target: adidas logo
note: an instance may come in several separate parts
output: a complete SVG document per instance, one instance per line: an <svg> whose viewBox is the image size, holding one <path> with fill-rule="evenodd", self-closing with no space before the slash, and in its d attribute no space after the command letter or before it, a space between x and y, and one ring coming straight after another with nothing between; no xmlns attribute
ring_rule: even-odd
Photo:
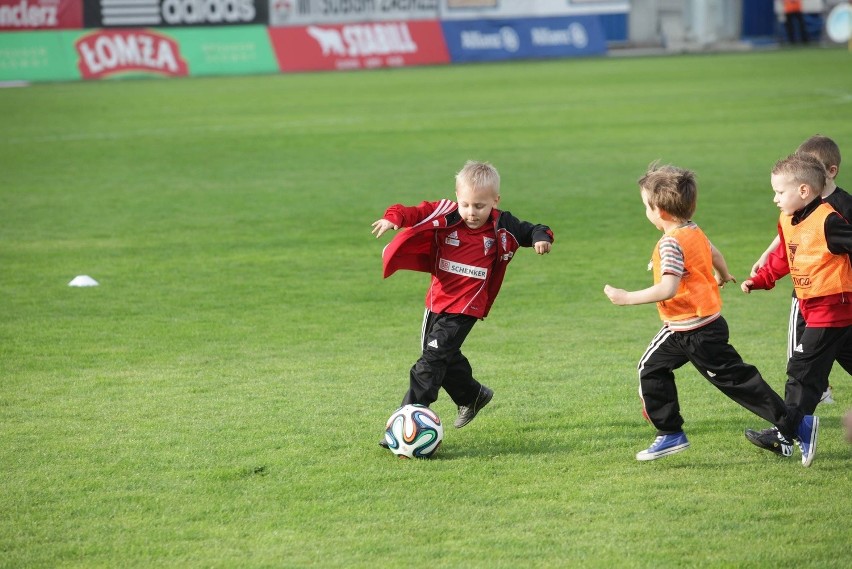
<svg viewBox="0 0 852 569"><path fill-rule="evenodd" d="M803 353L803 349L802 344L798 344L794 350L794 352Z"/></svg>
<svg viewBox="0 0 852 569"><path fill-rule="evenodd" d="M454 231L448 235L448 238L451 239L458 239L458 236L457 231Z"/></svg>
<svg viewBox="0 0 852 569"><path fill-rule="evenodd" d="M426 345L429 347L434 348L438 349L438 344L436 339L434 339Z"/></svg>

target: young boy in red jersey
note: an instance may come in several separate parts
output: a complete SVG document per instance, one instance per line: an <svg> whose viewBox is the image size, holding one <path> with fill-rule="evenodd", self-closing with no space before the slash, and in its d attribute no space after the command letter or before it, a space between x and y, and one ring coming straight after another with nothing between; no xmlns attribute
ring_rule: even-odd
<svg viewBox="0 0 852 569"><path fill-rule="evenodd" d="M727 282L734 281L721 254L691 219L697 205L697 186L693 172L672 166L658 166L655 162L638 182L648 220L664 234L653 251L652 264L655 285L642 290L630 292L605 285L604 292L616 306L656 303L664 326L651 342L638 365L641 395L645 415L658 432L651 446L635 455L638 461L649 461L686 450L690 444L682 428L684 421L680 411L673 371L690 362L710 382L732 400L775 425L784 432L796 432L796 426L790 424L784 402L765 381L755 367L744 362L729 341L728 325L721 314L721 299L718 288Z"/></svg>
<svg viewBox="0 0 852 569"><path fill-rule="evenodd" d="M790 274L806 325L787 365L788 380L785 389L785 402L791 419L812 413L828 385L828 378L833 362L838 361L847 371L852 370L852 266L849 261L852 250L852 226L821 198L826 182L826 169L821 161L809 154L798 153L778 161L772 170L771 183L774 193L774 201L781 211L778 224L780 243L754 277L742 282L741 289L747 293L754 289L772 289L778 279ZM792 445L788 432L766 429L762 431L746 430L745 435L753 444L783 456L792 456ZM819 421L813 417L814 440ZM802 463L806 465L807 453L803 447Z"/></svg>
<svg viewBox="0 0 852 569"><path fill-rule="evenodd" d="M826 183L821 195L822 199L830 205L847 221L852 221L852 196L836 184L836 178L839 173L841 158L840 150L836 142L826 136L817 134L808 138L797 148L796 153L810 154L822 162L826 170ZM792 298L788 329L787 359L789 360L792 356L806 325L805 321L799 308L799 302L794 288ZM770 255L780 245L780 237L776 234L773 241L754 265L750 275L754 277ZM830 404L834 403L830 384L821 396L820 403Z"/></svg>
<svg viewBox="0 0 852 569"><path fill-rule="evenodd" d="M458 407L458 415L453 426L460 428L468 424L493 397L493 391L475 380L468 359L461 353L461 346L477 320L486 317L500 289L507 266L519 247L531 247L540 255L550 252L554 236L547 226L521 221L508 212L496 209L500 199L500 176L490 163L468 161L456 176L456 203L445 199L409 207L399 204L389 207L382 218L372 224L372 233L379 237L390 229L409 228L396 236L383 251L383 272L385 279L401 268L431 273L431 283L426 294L426 307L421 338L422 354L410 370L409 387L401 404L420 404L428 406L436 400L442 386ZM379 444L386 447L388 442L383 438Z"/></svg>

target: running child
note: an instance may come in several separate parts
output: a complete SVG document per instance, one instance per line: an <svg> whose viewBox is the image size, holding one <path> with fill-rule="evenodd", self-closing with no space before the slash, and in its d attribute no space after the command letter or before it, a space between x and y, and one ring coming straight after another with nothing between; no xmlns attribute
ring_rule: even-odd
<svg viewBox="0 0 852 569"><path fill-rule="evenodd" d="M683 430L684 419L681 414L673 371L689 362L711 383L732 400L778 427L781 432L808 440L807 453L816 450L806 421L791 426L783 399L771 389L754 365L746 364L729 341L729 328L721 313L720 285L736 280L729 272L724 258L692 219L697 203L697 185L694 173L681 168L653 163L638 181L647 219L663 234L652 254L654 285L643 290L629 291L606 285L603 291L615 305L656 303L663 325L646 350L638 365L641 396L645 415L656 430L656 438L648 448L637 453L636 460L649 461L686 450L690 444Z"/></svg>
<svg viewBox="0 0 852 569"><path fill-rule="evenodd" d="M790 274L800 309L806 324L788 362L785 401L791 420L812 414L828 386L828 378L834 361L838 361L845 370L852 371L852 265L849 260L852 249L852 226L827 203L821 199L828 174L822 162L809 154L797 153L778 161L773 168L770 181L774 194L773 202L781 209L778 225L780 243L754 277L742 282L741 289L747 293L755 289L772 289L778 279ZM789 431L769 428L761 431L745 430L745 437L754 444L786 458L793 454L793 441ZM803 464L807 466L812 457L803 447ZM818 419L813 417L813 436L815 445Z"/></svg>

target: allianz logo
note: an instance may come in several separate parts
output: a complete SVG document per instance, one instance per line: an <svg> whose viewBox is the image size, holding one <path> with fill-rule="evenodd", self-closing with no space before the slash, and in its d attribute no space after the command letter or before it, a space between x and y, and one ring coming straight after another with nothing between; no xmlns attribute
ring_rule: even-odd
<svg viewBox="0 0 852 569"><path fill-rule="evenodd" d="M489 33L476 30L465 30L460 33L462 49L473 50L499 49L509 52L517 52L520 48L521 42L517 31L509 26L505 26L494 32ZM545 26L532 27L530 31L530 42L535 47L573 46L579 48L585 48L588 44L588 33L582 24L574 22L563 28L553 28Z"/></svg>
<svg viewBox="0 0 852 569"><path fill-rule="evenodd" d="M520 46L520 40L517 33L512 27L504 26L494 33L486 33L476 30L467 30L461 32L461 44L462 48L470 50L501 49L511 52L517 52Z"/></svg>
<svg viewBox="0 0 852 569"><path fill-rule="evenodd" d="M531 29L531 39L534 46L573 46L579 48L585 48L588 44L588 35L586 29L581 23L573 22L567 28L561 29L554 29L546 27L536 27Z"/></svg>

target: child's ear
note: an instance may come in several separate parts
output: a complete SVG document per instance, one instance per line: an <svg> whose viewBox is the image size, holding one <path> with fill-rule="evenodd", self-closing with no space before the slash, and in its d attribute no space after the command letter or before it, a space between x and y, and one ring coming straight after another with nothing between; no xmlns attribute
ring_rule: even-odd
<svg viewBox="0 0 852 569"><path fill-rule="evenodd" d="M839 169L840 168L836 165L833 165L827 168L828 179L833 179L837 176Z"/></svg>
<svg viewBox="0 0 852 569"><path fill-rule="evenodd" d="M806 184L800 184L798 191L799 194L802 199L806 200L811 197L817 194L810 185Z"/></svg>

